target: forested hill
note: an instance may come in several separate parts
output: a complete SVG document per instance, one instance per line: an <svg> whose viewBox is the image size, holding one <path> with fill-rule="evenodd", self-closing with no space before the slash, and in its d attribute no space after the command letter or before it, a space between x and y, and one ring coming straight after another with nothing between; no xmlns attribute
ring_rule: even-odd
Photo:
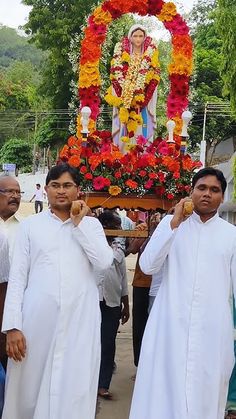
<svg viewBox="0 0 236 419"><path fill-rule="evenodd" d="M34 45L28 43L27 37L19 35L16 30L2 25L0 23L0 68L4 69L10 67L13 62L18 61L27 61L31 63L35 67L39 67L41 63L45 56L45 53L40 50Z"/></svg>

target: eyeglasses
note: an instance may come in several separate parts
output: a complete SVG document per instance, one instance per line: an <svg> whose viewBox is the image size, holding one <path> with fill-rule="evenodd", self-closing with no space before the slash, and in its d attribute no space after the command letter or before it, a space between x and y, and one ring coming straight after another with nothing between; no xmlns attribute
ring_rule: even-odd
<svg viewBox="0 0 236 419"><path fill-rule="evenodd" d="M53 182L51 183L47 186L53 189L53 190L57 190L61 189L61 186L64 190L68 190L67 191L73 188L74 187L79 187L74 183L68 182L64 183L60 184L62 183Z"/></svg>
<svg viewBox="0 0 236 419"><path fill-rule="evenodd" d="M12 196L14 195L21 196L25 193L23 191L19 191L14 189L0 189L0 193L1 193L8 196Z"/></svg>

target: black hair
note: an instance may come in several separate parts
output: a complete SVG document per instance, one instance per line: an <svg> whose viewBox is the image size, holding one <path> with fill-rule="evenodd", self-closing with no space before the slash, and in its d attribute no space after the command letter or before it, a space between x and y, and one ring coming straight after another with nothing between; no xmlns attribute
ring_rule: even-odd
<svg viewBox="0 0 236 419"><path fill-rule="evenodd" d="M104 210L98 217L98 219L104 228L112 228L116 227L116 228L121 226L121 219L119 215L113 211L111 210Z"/></svg>
<svg viewBox="0 0 236 419"><path fill-rule="evenodd" d="M224 176L223 172L218 169L216 169L212 167L207 167L200 170L193 176L192 183L192 188L194 188L198 180L206 176L215 176L220 183L221 185L222 193L224 194L225 191L227 186L227 182Z"/></svg>
<svg viewBox="0 0 236 419"><path fill-rule="evenodd" d="M38 183L37 182L36 186L40 187L42 186Z"/></svg>
<svg viewBox="0 0 236 419"><path fill-rule="evenodd" d="M52 167L49 171L46 178L46 185L48 185L51 180L56 180L60 178L62 174L67 173L69 173L76 185L79 186L79 179L78 170L75 168L66 163L62 163Z"/></svg>

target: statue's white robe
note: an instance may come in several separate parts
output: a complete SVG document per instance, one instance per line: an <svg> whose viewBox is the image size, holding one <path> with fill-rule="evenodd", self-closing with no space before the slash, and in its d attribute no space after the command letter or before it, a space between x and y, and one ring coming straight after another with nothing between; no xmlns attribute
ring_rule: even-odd
<svg viewBox="0 0 236 419"><path fill-rule="evenodd" d="M22 330L26 338L27 346L26 358L20 363L9 360L7 376L5 405L2 419L94 419L100 361L100 315L98 291L93 269L107 269L113 261L113 251L107 243L102 226L95 218L85 217L76 228L70 220L63 222L48 210L22 221L16 241L8 288L2 329L5 331L14 328Z"/></svg>
<svg viewBox="0 0 236 419"><path fill-rule="evenodd" d="M236 228L223 220L217 214L206 223L202 223L198 215L194 214L173 231L170 226L171 216L166 216L157 228L140 258L140 267L147 274L153 274L159 270L164 263L163 280L146 326L136 380L131 410L130 419L223 419L227 396L228 383L234 363L233 338L233 325L230 304L230 295L236 280Z"/></svg>

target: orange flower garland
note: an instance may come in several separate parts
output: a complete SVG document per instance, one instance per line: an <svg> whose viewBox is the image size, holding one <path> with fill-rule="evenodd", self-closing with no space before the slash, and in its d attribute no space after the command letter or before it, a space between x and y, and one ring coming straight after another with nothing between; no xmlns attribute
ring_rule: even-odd
<svg viewBox="0 0 236 419"><path fill-rule="evenodd" d="M88 25L84 31L84 38L81 45L81 55L79 69L79 87L80 107L89 106L92 112L91 117L96 127L96 120L100 110L100 99L99 92L101 83L99 71L99 61L101 57L101 48L106 36L108 26L113 20L118 18L122 15L130 12L139 14L142 16L148 14L155 16L159 19L170 32L172 36L172 59L169 66L170 90L167 102L167 117L176 121L175 135L179 135L182 125L181 115L188 105L189 79L193 69L192 48L192 43L187 24L177 12L174 2L165 2L162 0L106 0L94 10L88 21Z"/></svg>
<svg viewBox="0 0 236 419"><path fill-rule="evenodd" d="M89 18L87 27L84 31L84 38L81 45L81 53L79 67L79 95L81 108L88 105L92 110L89 128L91 133L84 147L80 139L81 117L77 116L77 137L70 137L67 144L62 149L60 153L60 159L79 169L81 188L86 191L106 191L111 195L116 196L121 193L128 194L134 192L138 195L155 192L157 196L171 199L175 196L182 196L188 193L192 172L201 164L192 160L189 155L181 155L178 142L182 126L181 115L188 105L189 81L193 66L192 53L193 48L188 26L182 17L178 14L174 3L161 0L106 0L97 7ZM99 132L95 131L97 117L100 111L100 98L99 94L101 82L99 70L99 63L101 56L101 47L106 37L108 25L123 14L132 12L143 16L149 14L158 18L172 35L172 58L169 67L170 90L167 101L167 118L173 119L176 124L175 133L176 147L171 147L161 139L156 139L151 143L141 136L137 138L137 144L133 145L124 156L112 142L111 133L105 131ZM121 108L120 117L127 122L129 115L127 109ZM130 60L126 53L121 57L125 61ZM143 97L141 93L136 100L142 101ZM158 57L154 56L153 63L157 62ZM119 102L110 106L120 106ZM150 73L150 80L154 76ZM128 140L124 136L124 141Z"/></svg>

